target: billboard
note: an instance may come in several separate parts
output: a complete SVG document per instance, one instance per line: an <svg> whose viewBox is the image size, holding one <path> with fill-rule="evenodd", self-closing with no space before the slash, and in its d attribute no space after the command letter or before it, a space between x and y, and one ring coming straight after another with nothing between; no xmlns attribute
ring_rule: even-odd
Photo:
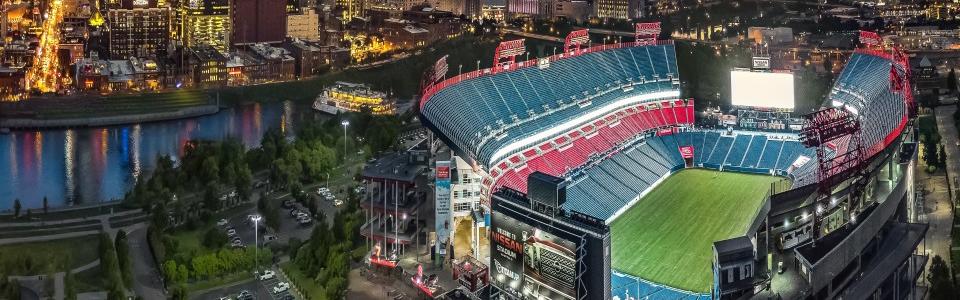
<svg viewBox="0 0 960 300"><path fill-rule="evenodd" d="M491 234L491 243L492 283L500 290L513 298L522 299L574 299L576 295L576 247L574 242L559 237L503 214L494 211Z"/></svg>
<svg viewBox="0 0 960 300"><path fill-rule="evenodd" d="M451 193L450 188L451 182L450 165L450 161L438 161L436 162L435 191L435 225L436 239L435 249L437 254L445 255L447 241L448 241L451 223L450 224L451 214Z"/></svg>
<svg viewBox="0 0 960 300"><path fill-rule="evenodd" d="M733 70L731 73L731 97L733 106L741 106L761 108L782 109L792 110L794 107L794 82L793 75L789 73L767 72L755 72L744 70Z"/></svg>
<svg viewBox="0 0 960 300"><path fill-rule="evenodd" d="M680 155L681 153L682 158L686 159L690 158L694 158L694 147L692 146L680 146L679 149Z"/></svg>

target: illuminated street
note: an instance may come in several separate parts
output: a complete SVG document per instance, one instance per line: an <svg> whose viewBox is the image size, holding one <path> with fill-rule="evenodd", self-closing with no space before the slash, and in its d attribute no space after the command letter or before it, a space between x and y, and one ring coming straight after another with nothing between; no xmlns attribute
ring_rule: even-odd
<svg viewBox="0 0 960 300"><path fill-rule="evenodd" d="M63 20L63 0L52 0L46 13L42 28L40 39L33 65L26 75L26 81L30 89L37 89L42 92L57 92L59 74L59 63L57 55L57 51L60 41L60 27Z"/></svg>

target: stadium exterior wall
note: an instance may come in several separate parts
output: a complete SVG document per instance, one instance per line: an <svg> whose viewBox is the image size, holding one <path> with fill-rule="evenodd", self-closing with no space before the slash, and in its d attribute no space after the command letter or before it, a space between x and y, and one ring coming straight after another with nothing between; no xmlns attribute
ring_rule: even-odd
<svg viewBox="0 0 960 300"><path fill-rule="evenodd" d="M814 292L829 286L834 279L835 274L841 274L842 270L860 256L869 243L873 241L884 225L891 219L907 198L907 192L913 184L913 173L915 160L911 159L905 164L898 164L898 167L905 169L900 180L886 197L877 206L843 241L833 247L826 255L816 262L805 262L813 267L809 272L808 282ZM803 259L801 255L797 259Z"/></svg>

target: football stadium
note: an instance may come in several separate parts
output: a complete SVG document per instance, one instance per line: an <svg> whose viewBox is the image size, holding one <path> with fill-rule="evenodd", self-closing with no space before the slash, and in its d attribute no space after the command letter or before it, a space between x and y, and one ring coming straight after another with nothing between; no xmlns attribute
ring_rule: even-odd
<svg viewBox="0 0 960 300"><path fill-rule="evenodd" d="M907 60L902 53L861 37L864 46L853 53L832 87L822 109L804 116L795 130L747 130L741 125L712 130L698 126L694 99L683 99L673 41L657 40L659 23L637 24L634 42L588 46L589 33L585 30L570 33L561 54L528 61L515 61L524 51L523 40L505 41L496 50L493 67L446 78L447 68L442 60L424 76L424 90L420 105L421 121L458 155L485 174L483 182L487 212L492 214L490 229L491 293L505 298L536 299L690 299L728 298L773 293L784 298L855 298L892 292L872 285L890 282L914 283L926 259L912 254L927 228L910 222L913 216L898 207L909 206L915 146L909 127L913 104ZM877 264L890 264L903 272L884 272Z"/></svg>

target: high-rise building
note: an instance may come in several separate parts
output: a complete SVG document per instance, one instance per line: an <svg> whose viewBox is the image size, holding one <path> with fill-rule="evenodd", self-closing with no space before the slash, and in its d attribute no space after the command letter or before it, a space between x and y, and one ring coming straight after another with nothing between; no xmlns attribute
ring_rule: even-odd
<svg viewBox="0 0 960 300"><path fill-rule="evenodd" d="M348 19L354 17L362 16L366 7L366 1L362 0L335 0L335 4L344 8L342 15L337 17L342 17Z"/></svg>
<svg viewBox="0 0 960 300"><path fill-rule="evenodd" d="M107 34L110 59L124 59L132 57L143 57L166 51L169 39L171 12L168 7L158 7L155 1L123 1L119 7L107 9Z"/></svg>
<svg viewBox="0 0 960 300"><path fill-rule="evenodd" d="M506 0L506 10L508 17L512 18L516 16L529 16L543 18L553 18L553 8L555 0Z"/></svg>
<svg viewBox="0 0 960 300"><path fill-rule="evenodd" d="M246 45L260 43L281 43L286 35L286 14L287 0L232 0L231 7L232 24L233 32L231 40L233 45Z"/></svg>
<svg viewBox="0 0 960 300"><path fill-rule="evenodd" d="M304 9L303 13L293 13L287 15L287 30L286 35L287 37L311 41L317 41L319 38L319 17L313 9Z"/></svg>
<svg viewBox="0 0 960 300"><path fill-rule="evenodd" d="M223 53L227 53L229 49L232 29L230 19L230 9L229 0L187 0L182 3L180 12L181 24L182 28L180 30L184 44L188 47L193 47L201 45L208 45Z"/></svg>
<svg viewBox="0 0 960 300"><path fill-rule="evenodd" d="M626 20L639 18L644 16L643 11L644 9L643 0L597 0L593 2L595 16L602 19L619 19Z"/></svg>

